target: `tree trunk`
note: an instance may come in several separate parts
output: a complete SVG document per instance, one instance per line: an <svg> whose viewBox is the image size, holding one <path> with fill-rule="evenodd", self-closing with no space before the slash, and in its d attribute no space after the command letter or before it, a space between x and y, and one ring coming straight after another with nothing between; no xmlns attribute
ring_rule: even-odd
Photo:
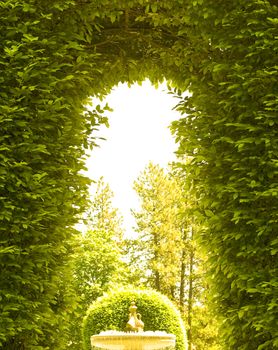
<svg viewBox="0 0 278 350"><path fill-rule="evenodd" d="M193 272L194 256L194 252L193 247L191 247L189 265L189 273L188 300L188 350L191 350L192 348L192 318L193 298Z"/></svg>
<svg viewBox="0 0 278 350"><path fill-rule="evenodd" d="M185 292L186 276L185 278L186 266L185 259L186 255L186 251L184 248L182 252L181 263L180 282L179 300L179 304L181 312L184 312L184 304Z"/></svg>
<svg viewBox="0 0 278 350"><path fill-rule="evenodd" d="M154 272L155 276L155 288L157 291L161 291L160 284L160 273L157 271Z"/></svg>

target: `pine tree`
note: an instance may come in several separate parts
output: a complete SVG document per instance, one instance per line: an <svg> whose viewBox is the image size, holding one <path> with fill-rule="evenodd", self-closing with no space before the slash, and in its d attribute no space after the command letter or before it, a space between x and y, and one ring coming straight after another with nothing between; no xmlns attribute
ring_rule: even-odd
<svg viewBox="0 0 278 350"><path fill-rule="evenodd" d="M81 340L80 333L82 320L89 305L112 286L118 283L124 283L127 268L122 259L122 238L123 234L122 219L117 209L113 207L112 198L113 200L113 193L108 185L104 181L101 177L97 183L96 191L93 197L91 207L87 214L87 231L78 237L74 259L75 271L74 276L76 293L79 297L79 308L77 312L77 316L73 323L72 330L73 335L71 344L69 345L70 349L80 349L81 345Z"/></svg>
<svg viewBox="0 0 278 350"><path fill-rule="evenodd" d="M150 163L134 183L134 187L141 200L141 210L137 212L133 211L137 226L136 230L138 234L138 238L130 243L133 251L132 265L143 272L142 277L145 276L145 282L150 286L174 299L176 292L176 277L178 274L179 266L176 262L180 260L181 254L182 238L177 226L178 202L180 192L176 182L165 170L156 165Z"/></svg>

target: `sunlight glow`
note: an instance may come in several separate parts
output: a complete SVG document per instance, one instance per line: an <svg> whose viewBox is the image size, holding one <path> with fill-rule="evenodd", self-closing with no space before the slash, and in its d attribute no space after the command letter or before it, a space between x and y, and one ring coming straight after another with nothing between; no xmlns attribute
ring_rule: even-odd
<svg viewBox="0 0 278 350"><path fill-rule="evenodd" d="M115 195L114 202L115 207L117 207L124 218L124 226L127 232L131 232L134 224L130 211L138 206L138 201L136 193L132 189L133 183L140 173L150 161L160 165L166 167L168 163L175 159L174 152L177 147L168 127L172 121L179 118L179 114L172 110L177 102L172 95L167 94L167 89L166 84L161 85L157 90L149 81L145 81L140 87L137 83L128 88L127 84L119 84L105 100L114 111L108 114L110 127L108 128L102 127L97 135L106 139L99 142L100 147L93 150L90 157L87 162L88 172L88 176L94 180L102 176L104 177L104 181L108 183Z"/></svg>

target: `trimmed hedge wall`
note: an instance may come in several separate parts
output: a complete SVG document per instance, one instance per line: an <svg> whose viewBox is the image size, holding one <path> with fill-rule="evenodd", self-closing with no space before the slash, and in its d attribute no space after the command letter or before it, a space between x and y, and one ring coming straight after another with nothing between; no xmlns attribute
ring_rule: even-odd
<svg viewBox="0 0 278 350"><path fill-rule="evenodd" d="M168 333L175 334L176 338L176 349L181 350L186 349L186 332L179 312L168 298L158 292L151 290L123 290L111 292L97 299L88 310L83 325L83 329L84 349L88 350L91 349L90 340L91 336L107 330L112 330L124 331L128 320L129 308L132 301L135 301L138 312L142 315L142 319L144 323L144 331L164 331Z"/></svg>

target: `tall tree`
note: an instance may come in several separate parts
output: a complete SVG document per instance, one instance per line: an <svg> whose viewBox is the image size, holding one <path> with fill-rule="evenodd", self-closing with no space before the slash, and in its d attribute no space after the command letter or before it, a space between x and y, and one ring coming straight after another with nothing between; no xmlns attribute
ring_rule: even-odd
<svg viewBox="0 0 278 350"><path fill-rule="evenodd" d="M74 270L74 284L76 292L79 298L79 304L75 316L71 321L72 325L71 340L69 344L69 349L79 349L82 347L81 330L82 321L86 311L91 303L111 287L118 283L123 284L126 279L127 267L122 258L122 238L123 234L122 219L112 202L113 194L108 184L104 182L103 178L100 178L96 186L96 190L92 200L91 207L87 214L87 230L84 234L80 234L77 240L76 245L75 252L73 256Z"/></svg>
<svg viewBox="0 0 278 350"><path fill-rule="evenodd" d="M89 303L103 293L110 283L112 283L121 278L120 270L123 266L122 257L121 259L123 234L122 219L117 209L114 207L112 202L114 195L109 186L101 177L97 183L95 194L93 196L91 206L86 219L88 229L84 234L79 236L79 247L75 261L76 267L75 277L78 289L83 297L84 302Z"/></svg>
<svg viewBox="0 0 278 350"><path fill-rule="evenodd" d="M189 160L184 160L183 164L174 162L171 167L171 175L174 177L178 184L182 195L178 204L179 208L177 224L182 238L183 244L181 253L180 270L180 274L178 277L180 280L178 302L185 322L187 326L188 350L194 349L198 350L205 349L218 349L219 340L217 336L218 330L218 326L213 316L208 314L209 305L206 299L209 288L205 281L206 269L206 255L203 254L196 238L202 231L202 226L196 223L195 219L195 215L197 208L197 204L193 195L192 197L192 184L186 181L187 174L185 170L181 171L182 165L186 164ZM205 321L210 325L209 331L203 331Z"/></svg>
<svg viewBox="0 0 278 350"><path fill-rule="evenodd" d="M133 265L142 263L145 265L143 274L145 274L147 284L169 296L175 299L176 287L176 279L178 274L179 266L176 262L180 260L181 254L181 248L183 244L181 234L177 228L178 200L180 193L179 187L173 178L163 169L156 165L150 163L134 183L134 187L141 200L141 210L133 213L136 220L138 237L132 244L134 250Z"/></svg>
<svg viewBox="0 0 278 350"><path fill-rule="evenodd" d="M133 184L141 201L141 207L139 211L133 212L137 225L136 230L139 236L129 242L130 247L129 252L131 256L131 265L133 266L139 282L145 284L162 292L170 297L179 307L183 315L184 320L187 326L188 342L189 350L194 348L201 350L207 345L207 349L217 349L217 326L210 324L210 331L204 337L203 324L208 318L203 314L207 314L207 305L203 296L205 290L204 283L204 269L201 265L203 260L197 250L197 244L194 238L195 231L201 229L194 224L193 215L195 209L189 190L185 185L183 179L184 175L176 166L169 172L157 165L150 163ZM202 305L201 309L196 305Z"/></svg>

